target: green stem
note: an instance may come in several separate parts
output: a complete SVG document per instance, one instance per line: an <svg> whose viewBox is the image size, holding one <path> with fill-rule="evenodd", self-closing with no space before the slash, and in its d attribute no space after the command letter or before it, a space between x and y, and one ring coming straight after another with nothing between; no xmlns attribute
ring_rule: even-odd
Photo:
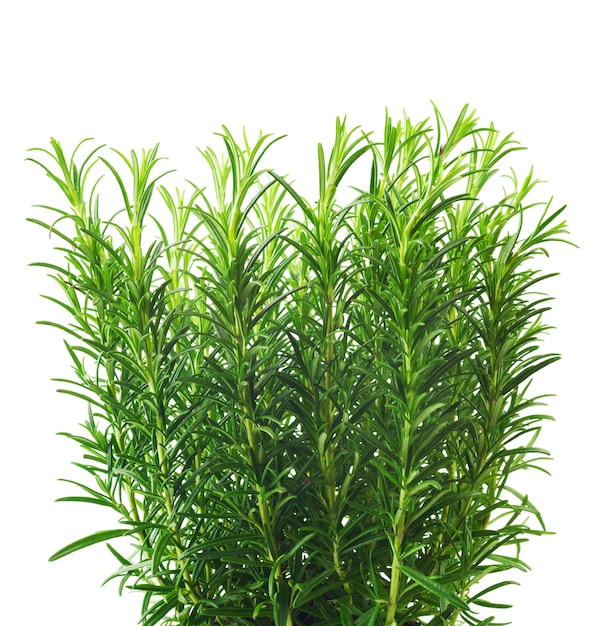
<svg viewBox="0 0 592 626"><path fill-rule="evenodd" d="M391 626L396 623L395 621L398 604L400 581L400 573L399 569L401 548L403 544L406 520L407 493L406 478L401 488L399 495L398 509L395 514L392 529L394 538L393 545L393 553L391 565L391 577L389 589L389 600L386 619L385 626ZM402 444L401 465L404 472L407 463L410 434L410 420L407 418L404 428Z"/></svg>

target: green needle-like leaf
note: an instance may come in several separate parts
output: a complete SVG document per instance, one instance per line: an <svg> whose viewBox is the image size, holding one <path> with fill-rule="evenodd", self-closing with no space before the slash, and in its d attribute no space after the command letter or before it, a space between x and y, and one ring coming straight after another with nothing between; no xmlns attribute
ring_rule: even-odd
<svg viewBox="0 0 592 626"><path fill-rule="evenodd" d="M59 550L50 557L48 561L55 561L83 548L117 537L125 536L130 534L129 529L116 529L112 530L100 531L86 537L80 539L70 544Z"/></svg>

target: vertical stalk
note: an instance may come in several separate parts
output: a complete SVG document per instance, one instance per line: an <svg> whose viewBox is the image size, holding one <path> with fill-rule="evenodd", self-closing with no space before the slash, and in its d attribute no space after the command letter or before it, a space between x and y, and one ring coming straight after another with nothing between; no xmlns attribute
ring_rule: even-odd
<svg viewBox="0 0 592 626"><path fill-rule="evenodd" d="M391 566L391 576L389 588L389 598L385 626L391 626L396 623L396 613L398 606L400 574L399 568L400 562L400 554L403 543L406 520L406 506L407 490L405 486L402 486L399 495L398 509L395 514L392 527L393 539L393 552ZM402 444L402 450L404 457L402 460L402 468L406 465L409 444L410 424L407 419L404 429L404 434Z"/></svg>
<svg viewBox="0 0 592 626"><path fill-rule="evenodd" d="M397 510L394 515L392 529L393 536L392 549L391 576L389 590L389 599L386 617L385 626L395 626L400 593L400 577L401 551L405 537L409 474L408 469L413 405L415 404L415 378L413 374L413 356L412 352L414 323L412 307L411 305L414 287L411 281L408 256L410 252L409 243L410 221L401 228L398 262L398 275L401 291L405 298L405 310L399 323L402 334L402 363L401 368L404 406L403 417L404 421L399 453L401 480Z"/></svg>
<svg viewBox="0 0 592 626"><path fill-rule="evenodd" d="M179 525L174 514L174 505L171 487L166 485L169 478L170 468L166 450L166 443L164 435L165 425L160 411L156 412L156 429L155 434L156 438L157 454L163 488L163 497L169 525L174 541L174 549L181 572L185 588L193 604L197 604L201 601L195 592L194 583L189 572L187 562L182 556L183 551L181 534ZM157 391L155 385L155 374L152 368L152 357L151 353L147 353L148 371L148 382L149 388L154 398L157 398Z"/></svg>

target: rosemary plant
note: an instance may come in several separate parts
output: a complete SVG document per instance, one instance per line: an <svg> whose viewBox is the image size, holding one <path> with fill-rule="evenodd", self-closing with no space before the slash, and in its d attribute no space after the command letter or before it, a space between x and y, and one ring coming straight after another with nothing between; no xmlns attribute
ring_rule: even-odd
<svg viewBox="0 0 592 626"><path fill-rule="evenodd" d="M64 333L75 376L61 390L85 401L89 413L79 432L62 434L80 444L86 481L67 480L79 489L77 495L60 499L109 507L117 513L119 525L75 541L54 554L50 561L104 541L119 565L110 578L144 594L141 626L212 624L443 626L496 624L478 611L505 606L487 599L489 593L511 583L511 569L526 570L519 548L531 536L546 532L539 511L512 483L514 472L536 467L549 453L534 446L545 415L538 410L544 399L530 391L531 377L559 357L539 350L549 298L538 291L547 277L533 263L551 241L564 241L563 209L533 200L534 174L520 181L511 170L502 187L496 172L502 161L521 146L476 118L465 106L449 131L437 108L431 121L386 120L381 141L337 120L333 147L318 146L319 197L311 202L261 161L276 139L261 134L253 146L222 131L223 157L208 148L201 152L213 174L210 186L172 192L163 186L158 148L128 155L95 147L82 157L87 139L68 157L57 140L31 157L66 195L63 207L43 207L57 219L30 219L59 240L63 263L34 263L50 271L62 295L48 297L66 312L70 322L43 321ZM368 184L347 207L339 205L338 194L353 163L368 163ZM97 190L100 170L116 182L122 202L105 215ZM129 537L129 553L123 554L110 543L116 537ZM146 241L147 225L154 224L157 236Z"/></svg>

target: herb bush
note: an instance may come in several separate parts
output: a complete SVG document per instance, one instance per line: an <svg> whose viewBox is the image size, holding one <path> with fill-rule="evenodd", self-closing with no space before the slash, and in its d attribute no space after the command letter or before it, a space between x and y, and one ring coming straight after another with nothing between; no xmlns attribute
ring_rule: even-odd
<svg viewBox="0 0 592 626"><path fill-rule="evenodd" d="M86 482L67 480L81 490L64 500L107 506L119 515L119 524L63 547L50 560L104 541L120 566L109 578L144 594L141 624L422 625L495 624L479 612L504 605L487 599L489 593L511 583L509 571L528 568L519 556L522 542L546 531L537 508L511 485L514 472L538 466L548 453L534 445L546 415L539 413L543 398L528 390L533 375L559 357L539 350L549 298L538 291L546 276L532 262L551 241L564 241L563 209L530 199L537 182L531 173L520 181L512 171L501 185L496 168L520 145L479 122L466 106L449 131L436 107L432 121L392 123L388 115L380 142L338 120L330 153L318 146L319 196L313 203L303 198L287 180L259 162L275 140L261 135L253 146L223 130L221 158L209 148L202 152L212 174L211 187L172 192L160 184L158 148L128 155L98 147L79 157L83 141L69 158L55 139L33 159L67 196L62 208L43 206L58 217L47 222L31 219L59 240L63 264L42 263L61 288L60 297L46 296L67 312L71 323L45 322L65 333L75 376L64 390L88 403L88 416L79 433L60 433L80 444L85 456L76 465L88 474ZM123 203L104 218L94 175L101 168L116 181ZM344 207L336 199L351 167L368 164L368 184ZM108 541L127 536L130 554L123 554ZM145 241L149 223L158 235ZM154 204L155 189L164 202Z"/></svg>

